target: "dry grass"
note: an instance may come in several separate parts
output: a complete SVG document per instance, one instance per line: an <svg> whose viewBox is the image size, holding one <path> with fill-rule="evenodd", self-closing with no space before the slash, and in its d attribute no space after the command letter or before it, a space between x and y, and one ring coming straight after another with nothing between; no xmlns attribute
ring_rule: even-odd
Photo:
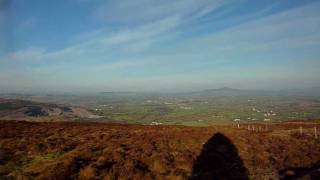
<svg viewBox="0 0 320 180"><path fill-rule="evenodd" d="M0 177L7 177L31 179L187 179L191 176L192 168L204 145L212 136L218 132L229 138L237 150L248 172L250 179L279 179L279 170L310 168L320 161L320 139L315 139L312 135L312 125L308 124L303 126L307 128L302 136L296 132L300 124L272 124L268 132L254 132L243 129L234 128L230 125L220 125L208 127L160 126L127 125L98 123L78 123L66 122L44 123L9 121L0 121Z"/></svg>

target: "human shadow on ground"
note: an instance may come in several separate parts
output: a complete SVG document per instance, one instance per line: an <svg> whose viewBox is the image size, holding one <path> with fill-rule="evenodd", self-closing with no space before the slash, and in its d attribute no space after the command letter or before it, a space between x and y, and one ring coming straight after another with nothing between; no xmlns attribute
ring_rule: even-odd
<svg viewBox="0 0 320 180"><path fill-rule="evenodd" d="M227 180L232 179L241 180L245 180L249 179L248 176L247 170L238 154L237 148L233 144L227 137L220 133L216 133L204 144L201 153L197 158L193 166L192 173L189 179L192 180Z"/></svg>

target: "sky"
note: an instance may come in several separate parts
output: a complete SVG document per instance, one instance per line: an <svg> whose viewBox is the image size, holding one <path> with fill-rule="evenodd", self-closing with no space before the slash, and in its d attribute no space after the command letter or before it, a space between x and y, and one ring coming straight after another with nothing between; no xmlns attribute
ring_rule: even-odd
<svg viewBox="0 0 320 180"><path fill-rule="evenodd" d="M119 91L189 91L225 87L245 89L281 89L314 87L320 85L320 0L160 0L56 0L52 1L34 0L0 0L0 93L49 93Z"/></svg>

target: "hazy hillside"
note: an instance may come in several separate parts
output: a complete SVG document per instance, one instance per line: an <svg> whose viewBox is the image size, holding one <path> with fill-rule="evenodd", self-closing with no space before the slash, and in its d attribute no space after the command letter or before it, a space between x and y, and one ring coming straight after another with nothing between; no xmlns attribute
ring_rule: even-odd
<svg viewBox="0 0 320 180"><path fill-rule="evenodd" d="M83 107L75 106L71 106L60 104L45 103L30 101L21 100L13 99L0 99L0 120L18 120L41 121L71 121L91 119L95 119L100 117L91 112L87 109Z"/></svg>

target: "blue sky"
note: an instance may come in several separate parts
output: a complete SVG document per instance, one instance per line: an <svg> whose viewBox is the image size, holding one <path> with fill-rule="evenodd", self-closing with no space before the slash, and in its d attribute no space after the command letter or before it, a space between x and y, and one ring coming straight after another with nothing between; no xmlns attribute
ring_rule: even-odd
<svg viewBox="0 0 320 180"><path fill-rule="evenodd" d="M224 87L248 89L278 89L311 87L320 85L320 1L312 0L164 0L57 0L53 1L33 0L0 0L0 92L88 92L111 91L186 91Z"/></svg>

